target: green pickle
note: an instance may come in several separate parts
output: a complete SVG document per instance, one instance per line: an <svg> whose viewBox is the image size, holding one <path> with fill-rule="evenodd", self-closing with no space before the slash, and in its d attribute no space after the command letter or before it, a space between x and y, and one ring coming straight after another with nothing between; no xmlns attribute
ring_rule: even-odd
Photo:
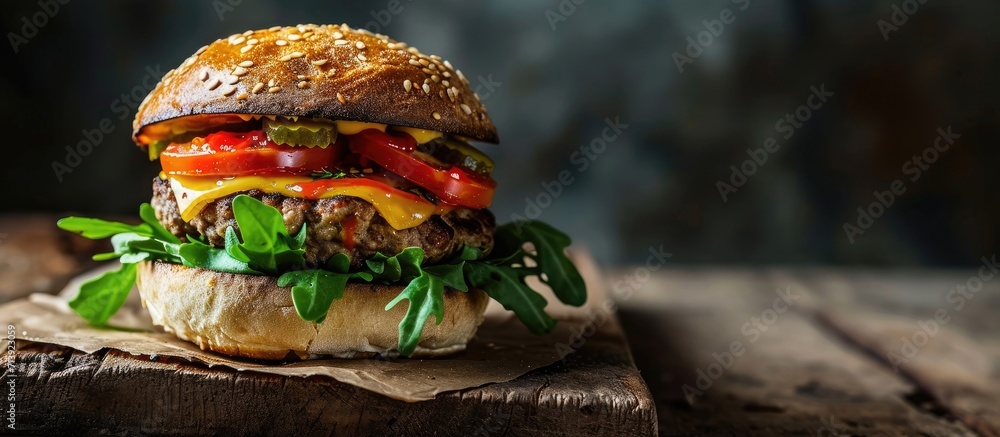
<svg viewBox="0 0 1000 437"><path fill-rule="evenodd" d="M434 155L444 161L467 168L477 173L488 176L491 174L494 168L494 161L482 152L465 142L453 139L447 139L439 143L439 147L436 148Z"/></svg>
<svg viewBox="0 0 1000 437"><path fill-rule="evenodd" d="M301 120L295 122L282 120L275 120L263 119L263 127L266 134L274 143L295 146L316 147L325 148L337 141L337 127L331 123Z"/></svg>

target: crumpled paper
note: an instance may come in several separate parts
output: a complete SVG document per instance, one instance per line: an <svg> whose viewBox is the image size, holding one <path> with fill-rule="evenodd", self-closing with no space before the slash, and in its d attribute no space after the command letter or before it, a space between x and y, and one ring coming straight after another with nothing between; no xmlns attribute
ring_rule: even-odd
<svg viewBox="0 0 1000 437"><path fill-rule="evenodd" d="M605 300L592 261L585 256L573 256L587 282L589 298L585 308L572 308L560 304L548 290L536 283L531 285L549 300L547 311L560 321L553 332L543 336L534 336L510 313L491 300L484 322L465 351L446 357L426 359L326 359L279 363L236 358L202 350L152 325L149 315L139 302L137 290L133 290L123 307L108 323L113 326L128 329L95 328L76 315L67 305L68 299L77 293L82 282L102 273L109 268L91 271L76 278L58 295L36 294L0 306L0 319L15 327L17 339L65 346L89 353L108 348L136 355L153 355L174 357L202 363L211 367L222 366L238 371L251 371L297 377L322 375L393 398L410 402L432 399L440 393L509 381L531 371L554 363L560 359L556 343L566 343L573 329L581 330L589 306Z"/></svg>

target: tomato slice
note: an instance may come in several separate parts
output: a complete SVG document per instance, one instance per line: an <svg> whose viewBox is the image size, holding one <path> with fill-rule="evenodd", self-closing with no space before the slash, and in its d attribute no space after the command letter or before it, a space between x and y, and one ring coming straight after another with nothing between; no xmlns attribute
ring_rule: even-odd
<svg viewBox="0 0 1000 437"><path fill-rule="evenodd" d="M348 137L348 143L351 151L370 159L388 171L400 176L432 193L446 203L477 209L486 208L491 204L496 184L491 178L483 176L456 166L435 165L417 155L415 140L406 134L394 135L374 129L368 129Z"/></svg>
<svg viewBox="0 0 1000 437"><path fill-rule="evenodd" d="M321 171L332 166L340 159L345 146L336 143L325 148L313 148L279 145L269 140L261 129L247 132L218 132L210 134L203 138L196 138L189 143L172 143L159 155L164 172L170 175L203 176L237 176L286 174L303 175Z"/></svg>

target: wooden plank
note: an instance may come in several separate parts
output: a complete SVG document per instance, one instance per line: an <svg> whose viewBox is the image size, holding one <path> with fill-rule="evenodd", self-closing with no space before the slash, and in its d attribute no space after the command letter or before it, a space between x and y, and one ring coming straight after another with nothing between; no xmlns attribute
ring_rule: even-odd
<svg viewBox="0 0 1000 437"><path fill-rule="evenodd" d="M727 269L677 269L655 274L624 303L622 317L639 367L655 395L661 432L667 435L912 435L939 436L974 435L968 428L913 406L907 399L914 386L817 326L811 318L798 312L802 297L783 314L775 310L776 290L790 287L794 294L803 295L800 283L775 280L775 274ZM612 283L635 273L631 269L607 275ZM684 387L705 388L693 396L685 396ZM735 342L741 345L742 354L728 358ZM712 383L698 387L699 377Z"/></svg>
<svg viewBox="0 0 1000 437"><path fill-rule="evenodd" d="M962 271L908 271L889 274L859 271L849 272L814 270L800 273L788 279L800 281L820 299L832 303L816 310L817 319L846 341L859 347L884 366L919 387L925 406L962 422L981 436L1000 436L1000 308L1000 277L994 283L991 270L984 270L982 280L978 270Z"/></svg>
<svg viewBox="0 0 1000 437"><path fill-rule="evenodd" d="M16 353L0 359L4 381L13 380L16 393L16 429L18 433L75 435L80 433L141 435L154 434L279 435L364 435L429 434L449 436L551 434L572 436L656 434L656 414L652 398L634 364L618 321L612 316L594 320L592 334L560 363L528 373L513 381L439 395L434 400L412 403L399 401L325 377L285 377L248 371L242 372L164 357L135 356L111 349L89 354L58 346L18 341ZM586 277L597 272L592 265L580 265Z"/></svg>

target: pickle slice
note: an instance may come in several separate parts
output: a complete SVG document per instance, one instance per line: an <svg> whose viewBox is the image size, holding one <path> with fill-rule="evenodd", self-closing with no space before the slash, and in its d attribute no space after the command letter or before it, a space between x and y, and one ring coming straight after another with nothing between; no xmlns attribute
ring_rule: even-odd
<svg viewBox="0 0 1000 437"><path fill-rule="evenodd" d="M443 161L456 165L462 166L480 174L489 176L492 172L494 168L494 161L482 152L465 142L449 138L441 142L434 152L434 155Z"/></svg>
<svg viewBox="0 0 1000 437"><path fill-rule="evenodd" d="M337 140L337 130L335 124L313 121L299 120L294 122L290 121L263 119L263 128L268 138L277 144L296 146L315 147L326 148Z"/></svg>

